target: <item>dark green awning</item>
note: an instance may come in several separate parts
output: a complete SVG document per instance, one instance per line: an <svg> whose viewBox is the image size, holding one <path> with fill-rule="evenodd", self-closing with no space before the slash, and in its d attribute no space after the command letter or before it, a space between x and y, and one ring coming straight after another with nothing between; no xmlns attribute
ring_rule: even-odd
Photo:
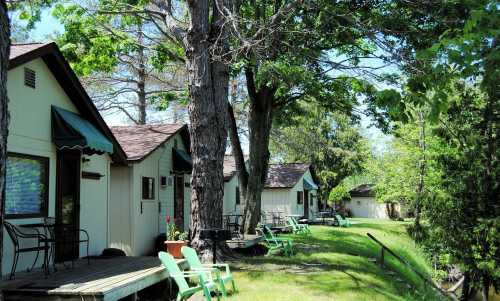
<svg viewBox="0 0 500 301"><path fill-rule="evenodd" d="M318 186L312 181L306 178L304 178L303 181L303 188L306 190L317 190L318 188Z"/></svg>
<svg viewBox="0 0 500 301"><path fill-rule="evenodd" d="M172 149L173 157L173 170L174 172L183 173L191 173L192 169L192 160L190 155L185 151L180 149L174 148Z"/></svg>
<svg viewBox="0 0 500 301"><path fill-rule="evenodd" d="M58 149L81 149L84 153L91 154L113 153L113 144L92 124L77 114L55 106L52 106L52 138Z"/></svg>

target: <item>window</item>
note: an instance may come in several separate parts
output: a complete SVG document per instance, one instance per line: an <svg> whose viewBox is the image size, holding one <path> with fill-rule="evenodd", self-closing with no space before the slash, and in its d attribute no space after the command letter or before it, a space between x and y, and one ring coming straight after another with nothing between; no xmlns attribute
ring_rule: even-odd
<svg viewBox="0 0 500 301"><path fill-rule="evenodd" d="M313 206L314 205L314 201L315 195L311 194L309 195L310 197L309 196L310 201L310 205Z"/></svg>
<svg viewBox="0 0 500 301"><path fill-rule="evenodd" d="M303 192L301 191L297 191L297 204L301 205L302 203L303 205Z"/></svg>
<svg viewBox="0 0 500 301"><path fill-rule="evenodd" d="M239 205L240 203L240 196L239 187L236 187L235 192L236 201L236 205Z"/></svg>
<svg viewBox="0 0 500 301"><path fill-rule="evenodd" d="M47 216L49 173L49 158L13 153L9 153L7 158L6 177L6 196L5 213L7 218L16 218L39 217Z"/></svg>
<svg viewBox="0 0 500 301"><path fill-rule="evenodd" d="M153 200L155 197L155 179L151 177L142 177L142 199L149 200Z"/></svg>

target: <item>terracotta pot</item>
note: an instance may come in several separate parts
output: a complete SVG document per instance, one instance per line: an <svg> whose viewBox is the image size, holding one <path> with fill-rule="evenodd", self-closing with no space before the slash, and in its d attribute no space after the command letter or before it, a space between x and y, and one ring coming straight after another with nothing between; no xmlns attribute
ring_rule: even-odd
<svg viewBox="0 0 500 301"><path fill-rule="evenodd" d="M181 251L181 249L182 247L187 245L187 242L185 241L165 241L166 248L167 252L173 256L175 258L183 258Z"/></svg>

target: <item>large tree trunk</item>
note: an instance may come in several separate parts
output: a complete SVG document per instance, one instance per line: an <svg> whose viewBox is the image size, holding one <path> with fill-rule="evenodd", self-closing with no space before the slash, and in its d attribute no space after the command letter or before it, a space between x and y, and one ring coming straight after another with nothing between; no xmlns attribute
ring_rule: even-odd
<svg viewBox="0 0 500 301"><path fill-rule="evenodd" d="M3 226L5 197L5 173L7 144L8 128L9 117L8 112L7 80L7 76L9 60L10 46L10 28L6 4L4 0L0 0L0 271L2 270L3 248ZM2 294L0 291L0 300L4 300Z"/></svg>
<svg viewBox="0 0 500 301"><path fill-rule="evenodd" d="M218 1L198 0L192 0L187 2L190 15L190 26L187 37L187 44L186 51L190 98L189 111L190 125L191 149L193 164L191 183L191 206L190 237L192 246L198 250L204 260L209 260L211 255L209 242L200 239L200 230L208 228L222 228L223 186L223 164L227 135L227 109L229 74L228 66L217 56L226 51L224 43L226 35L223 28L219 11L216 7ZM223 5L221 0L219 5Z"/></svg>
<svg viewBox="0 0 500 301"><path fill-rule="evenodd" d="M247 88L250 100L248 126L249 130L249 161L248 182L245 192L244 228L246 233L250 234L254 234L261 217L261 196L267 175L269 159L270 158L269 149L269 145L270 133L272 125L272 117L274 89L264 86L258 90L255 84L253 71L247 68L246 73Z"/></svg>
<svg viewBox="0 0 500 301"><path fill-rule="evenodd" d="M228 103L229 134L239 178L240 191L244 206L243 220L244 232L250 234L254 234L261 217L261 196L267 175L269 159L270 158L269 147L270 134L272 126L272 117L275 89L265 86L259 89L255 84L253 71L248 67L245 72L248 93L250 101L248 122L249 136L249 148L248 171L246 167L242 149L237 130L237 126L233 111L232 106Z"/></svg>

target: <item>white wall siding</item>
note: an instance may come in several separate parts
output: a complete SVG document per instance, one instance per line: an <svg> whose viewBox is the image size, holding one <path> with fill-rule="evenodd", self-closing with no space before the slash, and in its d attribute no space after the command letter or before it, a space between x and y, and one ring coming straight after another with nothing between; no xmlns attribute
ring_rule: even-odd
<svg viewBox="0 0 500 301"><path fill-rule="evenodd" d="M131 192L132 186L130 185L131 179L131 167L125 166L111 166L111 193L109 209L109 220L110 238L109 247L123 250L128 256L133 255L132 233L132 224L133 218L131 208Z"/></svg>
<svg viewBox="0 0 500 301"><path fill-rule="evenodd" d="M236 188L239 186L238 179L237 175L234 175L230 180L224 183L224 187L223 210L223 214L238 213L240 212L240 205L236 205Z"/></svg>
<svg viewBox="0 0 500 301"><path fill-rule="evenodd" d="M352 197L351 201L346 202L346 208L351 210L353 217L374 218L379 218L383 219L388 218L385 204L377 202L374 197Z"/></svg>

